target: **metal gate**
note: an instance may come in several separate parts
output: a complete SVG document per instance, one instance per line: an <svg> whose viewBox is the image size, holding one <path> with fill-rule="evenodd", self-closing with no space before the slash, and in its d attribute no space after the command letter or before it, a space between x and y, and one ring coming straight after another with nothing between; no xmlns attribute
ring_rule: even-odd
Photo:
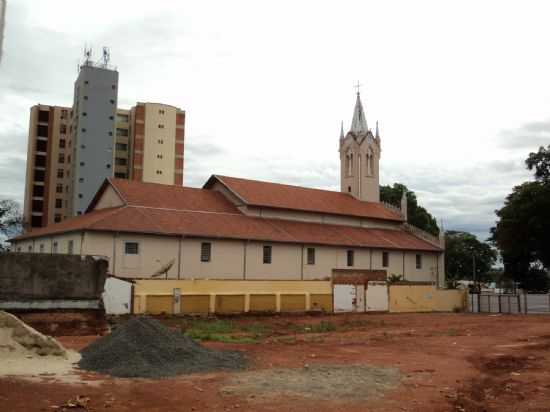
<svg viewBox="0 0 550 412"><path fill-rule="evenodd" d="M469 294L468 303L468 311L476 313L504 313L514 314L526 313L539 314L550 313L550 294L501 294L475 293Z"/></svg>

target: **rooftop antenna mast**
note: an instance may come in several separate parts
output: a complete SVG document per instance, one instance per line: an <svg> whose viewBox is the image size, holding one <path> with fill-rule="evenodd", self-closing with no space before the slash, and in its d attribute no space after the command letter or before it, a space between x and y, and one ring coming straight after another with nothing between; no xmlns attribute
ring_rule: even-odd
<svg viewBox="0 0 550 412"><path fill-rule="evenodd" d="M84 65L86 66L91 65L92 52L92 48L90 47L85 46L84 49Z"/></svg>
<svg viewBox="0 0 550 412"><path fill-rule="evenodd" d="M109 64L110 60L110 52L108 48L108 47L103 46L102 57L102 64L101 64L103 68L107 68Z"/></svg>

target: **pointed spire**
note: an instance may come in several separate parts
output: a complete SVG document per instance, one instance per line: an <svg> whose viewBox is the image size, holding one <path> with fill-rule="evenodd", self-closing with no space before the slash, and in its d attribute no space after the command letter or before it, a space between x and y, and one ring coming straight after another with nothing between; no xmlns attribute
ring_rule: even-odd
<svg viewBox="0 0 550 412"><path fill-rule="evenodd" d="M341 121L341 125L340 138L342 141L344 138L344 132L343 125L343 121Z"/></svg>
<svg viewBox="0 0 550 412"><path fill-rule="evenodd" d="M357 98L352 121L351 132L359 134L367 133L368 130L367 123L362 104L360 97L360 93L357 91Z"/></svg>
<svg viewBox="0 0 550 412"><path fill-rule="evenodd" d="M379 132L379 128L378 121L376 121L376 126L375 137L378 138L380 137Z"/></svg>

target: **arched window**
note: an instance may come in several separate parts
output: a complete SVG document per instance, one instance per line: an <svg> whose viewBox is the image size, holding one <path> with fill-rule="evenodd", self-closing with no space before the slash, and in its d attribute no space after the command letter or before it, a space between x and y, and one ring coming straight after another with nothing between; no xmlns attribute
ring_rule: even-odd
<svg viewBox="0 0 550 412"><path fill-rule="evenodd" d="M372 176L374 173L374 161L372 151L369 149L366 155L366 175L368 176Z"/></svg>
<svg viewBox="0 0 550 412"><path fill-rule="evenodd" d="M349 156L348 169L348 176L352 176L353 174L353 154L351 153L347 156Z"/></svg>

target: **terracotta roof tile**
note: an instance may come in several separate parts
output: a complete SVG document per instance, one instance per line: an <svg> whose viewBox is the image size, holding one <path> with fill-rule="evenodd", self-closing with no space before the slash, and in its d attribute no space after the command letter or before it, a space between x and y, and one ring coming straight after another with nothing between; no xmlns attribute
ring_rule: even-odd
<svg viewBox="0 0 550 412"><path fill-rule="evenodd" d="M109 179L113 186L124 199L128 205L135 205L160 208L183 210L187 210L235 213L240 213L236 207L221 193L197 188L193 188L171 185L148 183L113 178Z"/></svg>
<svg viewBox="0 0 550 412"><path fill-rule="evenodd" d="M403 221L402 216L379 203L361 201L346 193L267 182L230 177L225 176L213 175L205 185L204 188L209 188L216 179L239 197L248 205L253 206L265 207L340 215L398 221Z"/></svg>
<svg viewBox="0 0 550 412"><path fill-rule="evenodd" d="M99 210L40 229L14 239L19 240L30 237L49 235L82 229L86 230L142 233L197 237L220 238L313 244L352 247L363 247L433 251L439 251L440 249L404 231L387 229L376 229L272 219L267 219L239 214L172 210L135 206L124 206L115 208Z"/></svg>

